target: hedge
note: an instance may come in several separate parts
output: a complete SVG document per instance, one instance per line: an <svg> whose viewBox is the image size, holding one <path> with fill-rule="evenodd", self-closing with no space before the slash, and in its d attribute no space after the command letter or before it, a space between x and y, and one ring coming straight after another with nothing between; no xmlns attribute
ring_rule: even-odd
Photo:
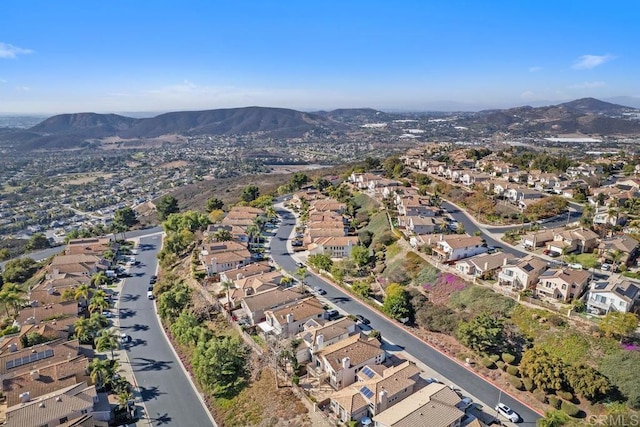
<svg viewBox="0 0 640 427"><path fill-rule="evenodd" d="M500 356L495 354L493 354L489 356L489 360L490 358L494 363L498 361L499 359L500 361Z"/></svg>
<svg viewBox="0 0 640 427"><path fill-rule="evenodd" d="M526 377L522 379L524 386L527 391L531 392L535 389L535 385L531 379L527 377Z"/></svg>
<svg viewBox="0 0 640 427"><path fill-rule="evenodd" d="M547 403L547 397L544 392L543 390L538 389L534 391L533 392L533 396L539 401L543 403Z"/></svg>
<svg viewBox="0 0 640 427"><path fill-rule="evenodd" d="M547 398L549 405L556 409L559 409L562 402L561 399L554 395L548 395Z"/></svg>
<svg viewBox="0 0 640 427"><path fill-rule="evenodd" d="M485 367L489 369L493 369L495 368L495 364L494 361L489 358L483 358L481 361L482 365Z"/></svg>
<svg viewBox="0 0 640 427"><path fill-rule="evenodd" d="M508 364L512 364L515 360L517 358L513 355L509 353L502 353L502 355L501 356L503 361Z"/></svg>
<svg viewBox="0 0 640 427"><path fill-rule="evenodd" d="M524 390L524 386L522 382L519 378L512 376L510 376L507 378L510 384L514 386L517 390Z"/></svg>
<svg viewBox="0 0 640 427"><path fill-rule="evenodd" d="M573 395L572 393L566 391L560 390L559 389L556 393L558 396L564 400L569 401L573 401L574 396Z"/></svg>
<svg viewBox="0 0 640 427"><path fill-rule="evenodd" d="M519 375L519 368L515 366L507 366L506 371L509 374L518 377Z"/></svg>
<svg viewBox="0 0 640 427"><path fill-rule="evenodd" d="M570 416L575 418L580 412L580 409L575 405L569 402L563 401L562 400L561 409L565 412Z"/></svg>
<svg viewBox="0 0 640 427"><path fill-rule="evenodd" d="M496 364L496 365L499 369L503 370L507 367L506 366L505 362L501 361L498 361L494 363Z"/></svg>

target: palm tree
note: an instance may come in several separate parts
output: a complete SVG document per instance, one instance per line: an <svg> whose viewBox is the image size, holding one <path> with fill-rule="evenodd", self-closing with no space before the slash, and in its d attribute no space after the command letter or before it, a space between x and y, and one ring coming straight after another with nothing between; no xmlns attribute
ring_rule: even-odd
<svg viewBox="0 0 640 427"><path fill-rule="evenodd" d="M106 299L106 298L100 296L94 295L91 299L88 308L89 312L92 314L97 311L97 312L101 312L109 308L109 303Z"/></svg>
<svg viewBox="0 0 640 427"><path fill-rule="evenodd" d="M613 263L612 271L616 272L619 265L619 264L623 257L624 257L625 253L619 249L616 249L616 250L608 252L608 256L611 260Z"/></svg>
<svg viewBox="0 0 640 427"><path fill-rule="evenodd" d="M536 423L536 427L560 427L564 425L569 421L569 418L565 412L557 410L553 410L546 413L544 418L539 419Z"/></svg>
<svg viewBox="0 0 640 427"><path fill-rule="evenodd" d="M94 335L96 330L90 320L82 317L74 322L74 329L76 338L83 342L90 342Z"/></svg>
<svg viewBox="0 0 640 427"><path fill-rule="evenodd" d="M220 242L224 241L228 241L232 240L233 236L231 232L228 230L221 228L220 228L214 232L213 235L216 240Z"/></svg>
<svg viewBox="0 0 640 427"><path fill-rule="evenodd" d="M76 290L74 296L77 301L83 300L86 301L89 299L90 291L89 285L85 284L81 284Z"/></svg>
<svg viewBox="0 0 640 427"><path fill-rule="evenodd" d="M119 339L115 332L111 331L112 330L103 329L98 336L94 340L96 346L96 350L102 352L102 351L111 350L111 359L114 360L114 349L119 348Z"/></svg>
<svg viewBox="0 0 640 427"><path fill-rule="evenodd" d="M627 208L630 214L634 215L640 208L640 198L637 198L633 197L631 198L626 200L625 205Z"/></svg>
<svg viewBox="0 0 640 427"><path fill-rule="evenodd" d="M4 288L0 293L0 301L4 306L6 311L7 317L10 317L9 307L13 307L15 311L17 305L22 299L18 293L9 291Z"/></svg>
<svg viewBox="0 0 640 427"><path fill-rule="evenodd" d="M99 331L99 330L104 328L109 325L109 320L104 315L99 312L95 312L95 313L90 314L89 321L93 327L95 332Z"/></svg>
<svg viewBox="0 0 640 427"><path fill-rule="evenodd" d="M90 282L93 286L98 287L98 288L107 284L109 280L105 273L102 271L100 271L92 275Z"/></svg>
<svg viewBox="0 0 640 427"><path fill-rule="evenodd" d="M276 212L274 207L272 206L268 206L265 210L265 214L267 219L269 219L269 220L277 217L277 212Z"/></svg>
<svg viewBox="0 0 640 427"><path fill-rule="evenodd" d="M117 394L119 408L122 410L127 410L127 418L131 419L132 415L131 413L131 409L129 405L129 402L133 399L133 395L131 391L127 390L124 390Z"/></svg>
<svg viewBox="0 0 640 427"><path fill-rule="evenodd" d="M300 267L296 269L295 275L299 277L300 279L300 289L304 291L304 280L307 276L308 275L308 271L306 267Z"/></svg>
<svg viewBox="0 0 640 427"><path fill-rule="evenodd" d="M230 312L231 310L231 306L230 291L234 286L234 284L230 281L226 280L220 283L221 287L226 291L227 299L227 308Z"/></svg>
<svg viewBox="0 0 640 427"><path fill-rule="evenodd" d="M102 389L109 383L120 367L119 362L116 360L103 359L96 357L91 360L88 368L90 377L98 389Z"/></svg>
<svg viewBox="0 0 640 427"><path fill-rule="evenodd" d="M246 232L249 237L249 242L250 244L255 242L255 238L260 235L260 230L257 225L253 224L249 226L248 226L246 230Z"/></svg>

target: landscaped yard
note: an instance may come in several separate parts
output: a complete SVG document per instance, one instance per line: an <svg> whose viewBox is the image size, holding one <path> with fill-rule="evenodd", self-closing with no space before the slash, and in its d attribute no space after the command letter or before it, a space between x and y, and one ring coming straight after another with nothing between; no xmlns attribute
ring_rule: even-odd
<svg viewBox="0 0 640 427"><path fill-rule="evenodd" d="M584 268L589 269L599 267L600 263L598 260L596 255L592 253L584 253L575 255L575 259L577 263L581 264Z"/></svg>

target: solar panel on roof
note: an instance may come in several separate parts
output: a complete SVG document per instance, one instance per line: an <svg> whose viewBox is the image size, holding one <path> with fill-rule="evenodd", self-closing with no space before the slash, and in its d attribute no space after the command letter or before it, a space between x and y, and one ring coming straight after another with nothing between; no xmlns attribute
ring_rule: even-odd
<svg viewBox="0 0 640 427"><path fill-rule="evenodd" d="M368 366L365 366L362 370L362 371L367 377L372 378L376 375L375 374Z"/></svg>
<svg viewBox="0 0 640 427"><path fill-rule="evenodd" d="M366 397L370 399L374 394L368 387L364 386L359 391Z"/></svg>
<svg viewBox="0 0 640 427"><path fill-rule="evenodd" d="M14 361L12 360L6 362L6 368L7 370L13 368L14 366Z"/></svg>

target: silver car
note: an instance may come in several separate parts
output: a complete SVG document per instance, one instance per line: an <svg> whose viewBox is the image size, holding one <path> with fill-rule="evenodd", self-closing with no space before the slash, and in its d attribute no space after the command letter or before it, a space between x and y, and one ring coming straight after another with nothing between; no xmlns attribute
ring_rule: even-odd
<svg viewBox="0 0 640 427"><path fill-rule="evenodd" d="M498 404L495 408L499 415L501 415L505 418L512 422L517 423L520 419L519 415L514 411L506 405L502 403L498 403Z"/></svg>

